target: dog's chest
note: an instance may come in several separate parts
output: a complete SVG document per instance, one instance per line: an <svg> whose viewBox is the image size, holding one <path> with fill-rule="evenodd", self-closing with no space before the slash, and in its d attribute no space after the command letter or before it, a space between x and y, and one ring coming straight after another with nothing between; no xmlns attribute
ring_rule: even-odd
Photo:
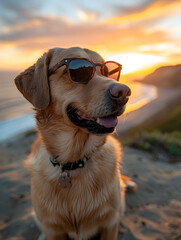
<svg viewBox="0 0 181 240"><path fill-rule="evenodd" d="M99 222L106 215L110 208L107 205L107 197L105 194L103 197L103 191L95 193L90 187L83 188L83 186L79 186L79 189L74 189L72 185L72 190L65 190L65 192L60 195L58 194L52 203L52 207L50 209L50 216L52 216L54 221L58 225L64 225L64 228L67 228L72 231L78 231L78 229L82 229L85 225L88 226L94 225L95 227L95 222Z"/></svg>

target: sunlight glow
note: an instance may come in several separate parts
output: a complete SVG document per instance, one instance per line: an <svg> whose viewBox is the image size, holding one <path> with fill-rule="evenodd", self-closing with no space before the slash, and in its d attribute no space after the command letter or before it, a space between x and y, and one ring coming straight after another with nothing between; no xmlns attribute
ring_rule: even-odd
<svg viewBox="0 0 181 240"><path fill-rule="evenodd" d="M165 58L161 56L152 55L150 54L132 53L129 53L125 54L120 54L112 56L107 57L106 60L111 60L119 62L123 67L122 74L126 74L138 71L145 68L156 65L156 64L164 62Z"/></svg>
<svg viewBox="0 0 181 240"><path fill-rule="evenodd" d="M39 58L42 54L42 52L41 50L33 51L22 51L12 44L4 44L1 48L0 46L1 57L3 60L1 63L0 70L21 70L28 67L33 64L35 60Z"/></svg>
<svg viewBox="0 0 181 240"><path fill-rule="evenodd" d="M158 44L149 44L140 46L139 50L142 51L165 51L170 48L174 49L175 50L177 49L175 45L172 43L162 43Z"/></svg>

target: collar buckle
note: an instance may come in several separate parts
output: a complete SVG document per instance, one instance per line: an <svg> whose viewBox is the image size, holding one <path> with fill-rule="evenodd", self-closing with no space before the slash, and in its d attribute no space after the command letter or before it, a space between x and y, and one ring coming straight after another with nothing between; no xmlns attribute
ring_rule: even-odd
<svg viewBox="0 0 181 240"><path fill-rule="evenodd" d="M55 161L57 157L57 155L55 158L51 157L49 157L50 162L51 162L54 167L57 166L63 167L61 166L63 165L59 162Z"/></svg>

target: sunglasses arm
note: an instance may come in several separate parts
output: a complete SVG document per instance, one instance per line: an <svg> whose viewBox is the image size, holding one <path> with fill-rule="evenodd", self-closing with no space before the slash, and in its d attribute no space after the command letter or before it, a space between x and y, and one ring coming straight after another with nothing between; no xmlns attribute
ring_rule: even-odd
<svg viewBox="0 0 181 240"><path fill-rule="evenodd" d="M109 75L111 75L115 73L116 73L122 69L123 68L119 67L109 72Z"/></svg>
<svg viewBox="0 0 181 240"><path fill-rule="evenodd" d="M50 76L52 74L59 68L65 64L66 64L65 60L63 60L59 62L48 70L48 75Z"/></svg>

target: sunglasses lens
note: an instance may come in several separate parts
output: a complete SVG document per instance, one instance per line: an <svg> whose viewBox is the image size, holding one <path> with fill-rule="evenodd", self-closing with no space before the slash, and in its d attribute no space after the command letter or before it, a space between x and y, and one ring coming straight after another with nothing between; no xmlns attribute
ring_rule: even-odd
<svg viewBox="0 0 181 240"><path fill-rule="evenodd" d="M72 81L80 83L86 83L91 79L93 72L93 67L92 63L85 59L74 59L70 61L69 66L69 70L70 76L72 80Z"/></svg>
<svg viewBox="0 0 181 240"><path fill-rule="evenodd" d="M121 70L121 66L115 62L106 62L104 66L103 71L104 76L114 79L117 81L119 81L120 72Z"/></svg>

